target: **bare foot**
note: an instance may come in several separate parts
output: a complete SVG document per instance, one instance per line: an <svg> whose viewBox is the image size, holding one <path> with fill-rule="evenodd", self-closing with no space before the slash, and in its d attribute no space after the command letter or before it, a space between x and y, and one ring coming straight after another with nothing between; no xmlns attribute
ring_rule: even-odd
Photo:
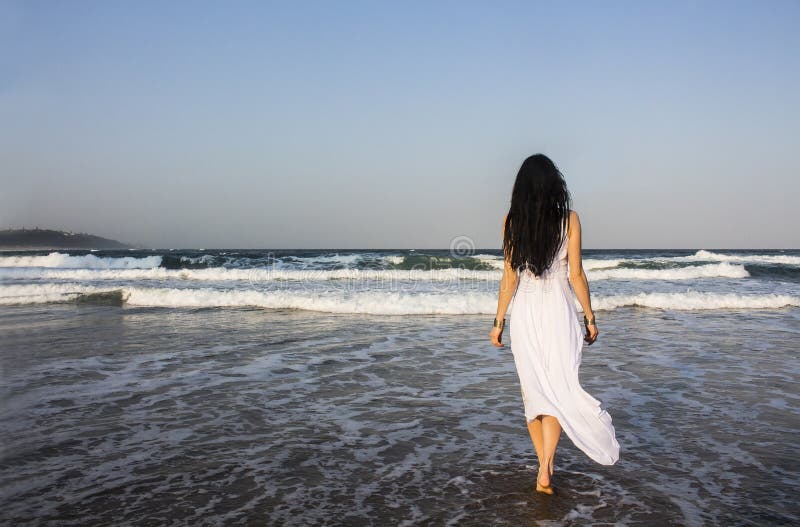
<svg viewBox="0 0 800 527"><path fill-rule="evenodd" d="M537 476L537 483L536 488L537 492L540 492L548 494L553 494L553 490L550 486L550 474L547 469L543 470L541 469L543 468L540 464L539 472Z"/></svg>

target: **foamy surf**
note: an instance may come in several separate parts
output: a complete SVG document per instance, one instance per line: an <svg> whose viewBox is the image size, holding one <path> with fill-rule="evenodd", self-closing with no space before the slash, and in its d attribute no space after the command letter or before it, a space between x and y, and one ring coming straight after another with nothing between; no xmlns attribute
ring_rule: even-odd
<svg viewBox="0 0 800 527"><path fill-rule="evenodd" d="M589 280L607 280L611 279L624 280L689 280L703 278L746 278L750 275L744 266L726 263L702 265L663 269L620 268L600 269L587 270L587 276Z"/></svg>
<svg viewBox="0 0 800 527"><path fill-rule="evenodd" d="M713 261L732 262L755 263L771 264L800 266L800 256L788 255L770 255L748 254L729 254L717 253L705 250L698 250L694 255L668 258L669 260L676 261Z"/></svg>
<svg viewBox="0 0 800 527"><path fill-rule="evenodd" d="M616 267L626 260L620 259L600 259L584 258L582 261L582 265L585 271L600 269L612 268ZM484 254L478 254L473 257L485 263L486 264L499 270L503 270L505 265L503 257L498 255Z"/></svg>
<svg viewBox="0 0 800 527"><path fill-rule="evenodd" d="M281 281L320 281L343 280L359 281L370 280L385 282L404 281L440 281L444 282L461 280L494 281L500 280L502 271L485 271L459 268L402 270L398 269L372 270L368 269L302 270L297 269L241 268L169 269L158 267L147 269L137 268L79 269L54 269L43 267L2 267L0 271L0 279L37 279L94 281L109 280L175 280L198 281L247 281L258 282ZM598 269L587 271L589 280L687 280L701 278L744 278L750 275L743 266L725 263L666 269L640 269L630 268Z"/></svg>
<svg viewBox="0 0 800 527"><path fill-rule="evenodd" d="M491 309L492 299L490 295L478 292L453 294L413 293L374 291L348 293L334 292L306 293L302 292L196 288L189 289L167 288L126 287L113 289L75 284L48 284L38 285L0 286L0 305L85 301L92 296L117 294L123 303L133 306L176 308L227 307L257 307L271 309L293 309L334 313L357 313L383 315L488 313Z"/></svg>
<svg viewBox="0 0 800 527"><path fill-rule="evenodd" d="M176 280L199 281L243 281L262 282L283 281L310 282L340 280L361 281L370 280L386 282L401 281L448 281L469 279L474 280L500 280L501 272L452 268L428 270L403 270L399 269L381 270L354 269L312 270L253 268L245 269L218 268L169 270L164 268L104 270L89 269L69 270L64 269L8 268L0 269L0 278L9 279L46 279L95 281L102 280Z"/></svg>
<svg viewBox="0 0 800 527"><path fill-rule="evenodd" d="M691 310L746 309L771 309L800 306L800 296L777 294L746 294L689 291L678 293L642 293L631 295L600 296L591 303L595 310L611 310L628 306L680 311Z"/></svg>
<svg viewBox="0 0 800 527"><path fill-rule="evenodd" d="M73 269L147 269L161 266L162 256L132 257L99 257L93 254L75 256L58 252L53 252L44 256L6 256L0 257L0 268L50 268Z"/></svg>
<svg viewBox="0 0 800 527"><path fill-rule="evenodd" d="M44 284L37 285L0 286L0 305L82 301L91 303L91 294L108 301L111 295L119 295L120 302L129 305L168 308L200 308L255 307L270 309L293 309L322 312L385 315L444 314L493 314L496 309L496 294L485 292L464 292L438 293L382 291L358 291L354 292L328 291L310 293L302 291L269 291L204 288L160 288L138 287L107 288L77 284ZM745 294L688 291L679 293L642 293L630 295L596 295L593 299L593 306L596 311L611 310L624 307L641 307L668 310L769 309L800 306L800 296L773 294ZM509 312L513 311L513 300Z"/></svg>

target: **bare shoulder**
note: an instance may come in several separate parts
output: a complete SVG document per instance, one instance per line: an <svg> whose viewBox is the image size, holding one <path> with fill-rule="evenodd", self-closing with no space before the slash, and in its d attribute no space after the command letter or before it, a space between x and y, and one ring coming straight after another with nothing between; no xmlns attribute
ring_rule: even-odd
<svg viewBox="0 0 800 527"><path fill-rule="evenodd" d="M571 234L573 232L580 232L580 218L576 210L571 209L569 215L569 225L568 234Z"/></svg>

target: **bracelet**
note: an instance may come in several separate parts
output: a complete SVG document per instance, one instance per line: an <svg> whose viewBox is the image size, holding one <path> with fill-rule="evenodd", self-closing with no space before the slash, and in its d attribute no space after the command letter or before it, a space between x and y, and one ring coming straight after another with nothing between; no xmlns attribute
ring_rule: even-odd
<svg viewBox="0 0 800 527"><path fill-rule="evenodd" d="M493 324L493 328L498 328L502 330L504 328L505 324L505 318L504 318L499 321L495 318Z"/></svg>
<svg viewBox="0 0 800 527"><path fill-rule="evenodd" d="M584 324L588 326L589 325L596 325L595 320L595 319L594 315L590 321L584 314Z"/></svg>

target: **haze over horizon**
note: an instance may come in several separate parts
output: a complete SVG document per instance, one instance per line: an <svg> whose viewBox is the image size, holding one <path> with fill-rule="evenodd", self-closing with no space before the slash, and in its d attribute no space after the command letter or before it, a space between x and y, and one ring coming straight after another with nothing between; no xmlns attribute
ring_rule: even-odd
<svg viewBox="0 0 800 527"><path fill-rule="evenodd" d="M454 237L469 236L478 248L497 248L514 178L523 158L539 151L549 155L563 172L584 225L584 248L798 248L800 215L800 55L800 2L635 3L418 3L398 5L359 3L292 5L256 2L231 5L197 2L119 4L0 2L0 153L0 228L39 227L83 232L155 248L447 248Z"/></svg>

